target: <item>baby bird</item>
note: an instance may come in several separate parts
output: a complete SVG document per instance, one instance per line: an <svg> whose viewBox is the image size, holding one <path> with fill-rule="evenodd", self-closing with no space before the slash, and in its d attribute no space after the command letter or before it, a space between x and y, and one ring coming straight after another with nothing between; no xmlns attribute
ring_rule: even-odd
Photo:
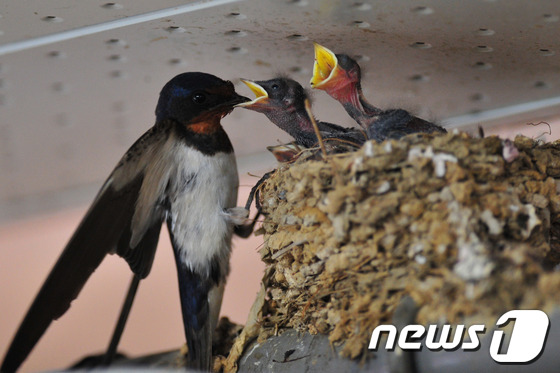
<svg viewBox="0 0 560 373"><path fill-rule="evenodd" d="M308 97L304 89L297 81L284 77L280 77L265 81L242 80L253 92L257 96L254 100L236 105L265 114L270 121L293 137L297 145L307 148L317 145L318 141L311 119L305 108L305 101ZM321 135L326 142L336 142L336 151L343 151L344 145L356 148L365 143L366 137L363 132L355 128L347 128L334 124L320 121L316 121Z"/></svg>
<svg viewBox="0 0 560 373"><path fill-rule="evenodd" d="M402 109L381 110L368 102L364 97L361 86L361 69L357 62L345 54L336 54L315 42L315 60L313 70L313 76L310 83L313 88L323 90L336 100L340 102L350 116L367 132L368 138L378 141L382 141L389 138L398 139L408 134L421 132L428 133L447 133L443 127L414 116Z"/></svg>

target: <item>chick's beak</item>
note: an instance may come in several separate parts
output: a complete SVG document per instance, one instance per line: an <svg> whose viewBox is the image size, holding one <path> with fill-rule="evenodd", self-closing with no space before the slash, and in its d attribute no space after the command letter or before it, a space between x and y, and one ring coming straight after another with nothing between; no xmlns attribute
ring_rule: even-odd
<svg viewBox="0 0 560 373"><path fill-rule="evenodd" d="M335 54L328 49L314 42L315 52L315 60L313 68L313 75L310 83L313 88L320 89L330 81L333 80L338 73L340 68L338 66L338 60Z"/></svg>
<svg viewBox="0 0 560 373"><path fill-rule="evenodd" d="M249 87L256 97L255 99L250 101L237 104L236 107L244 107L250 109L257 106L265 104L268 102L269 98L268 94L264 88L255 82L250 80L242 79L240 80Z"/></svg>

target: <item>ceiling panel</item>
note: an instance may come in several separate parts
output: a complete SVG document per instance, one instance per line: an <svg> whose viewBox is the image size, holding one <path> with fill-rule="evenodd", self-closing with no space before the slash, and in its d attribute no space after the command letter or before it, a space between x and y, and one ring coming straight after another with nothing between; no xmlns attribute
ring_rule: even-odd
<svg viewBox="0 0 560 373"><path fill-rule="evenodd" d="M54 195L71 194L85 186L84 200L91 200L91 185L98 186L130 144L152 125L159 90L172 76L185 71L205 71L233 81L242 94L250 95L250 91L239 82L239 78L267 79L284 72L308 87L313 63L313 40L339 53L348 53L359 60L364 72L364 89L369 100L382 108L403 107L425 118L439 121L451 127L475 124L534 121L557 116L560 103L560 51L559 26L560 2L541 0L528 2L523 0L450 2L442 0L408 1L289 1L281 0L209 1L200 2L131 0L114 3L91 1L36 0L0 3L0 121L0 218L19 216L22 208L31 211L33 206L49 205ZM258 172L274 165L273 158L263 152L266 146L289 139L259 114L237 108L224 122L244 171ZM322 92L313 93L317 117L345 125L354 125L342 109Z"/></svg>

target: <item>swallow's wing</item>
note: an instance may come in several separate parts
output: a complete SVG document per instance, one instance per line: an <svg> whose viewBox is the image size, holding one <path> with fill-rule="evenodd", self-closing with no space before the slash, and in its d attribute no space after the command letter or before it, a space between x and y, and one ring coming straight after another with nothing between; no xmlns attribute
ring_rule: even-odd
<svg viewBox="0 0 560 373"><path fill-rule="evenodd" d="M156 196L143 196L142 203L152 205L150 210L155 212L141 232L134 247L130 247L131 237L135 226L133 222L136 209L142 195L146 166L155 151L145 152L146 148L158 148L162 140L154 136L153 129L139 139L129 150L106 182L45 281L27 313L12 342L0 369L1 372L13 372L20 366L52 321L63 315L77 296L90 276L108 253L116 252L127 260L132 270L141 277L145 277L149 272L154 256L164 214L157 207L158 201Z"/></svg>

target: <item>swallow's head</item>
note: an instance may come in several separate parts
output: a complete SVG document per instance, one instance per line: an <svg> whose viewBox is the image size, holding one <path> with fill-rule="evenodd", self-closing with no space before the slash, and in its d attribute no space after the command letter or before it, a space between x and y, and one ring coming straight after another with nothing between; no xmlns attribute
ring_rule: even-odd
<svg viewBox="0 0 560 373"><path fill-rule="evenodd" d="M360 87L361 73L360 67L357 62L347 55L343 54L335 54L327 48L315 43L315 59L312 78L310 82L312 88L324 90L330 95L336 98L337 92L347 90L349 86Z"/></svg>
<svg viewBox="0 0 560 373"><path fill-rule="evenodd" d="M217 121L232 111L237 104L250 100L237 94L232 83L221 79L213 75L199 72L188 72L176 76L167 83L162 89L156 109L156 119L159 121L165 119L170 119L175 120L186 125L204 122L213 122Z"/></svg>
<svg viewBox="0 0 560 373"><path fill-rule="evenodd" d="M297 82L291 79L283 77L280 77L265 81L254 81L241 79L251 90L257 97L253 100L239 104L236 106L252 110L266 114L277 112L291 112L295 110L299 110L304 109L304 101L307 96L302 86Z"/></svg>

